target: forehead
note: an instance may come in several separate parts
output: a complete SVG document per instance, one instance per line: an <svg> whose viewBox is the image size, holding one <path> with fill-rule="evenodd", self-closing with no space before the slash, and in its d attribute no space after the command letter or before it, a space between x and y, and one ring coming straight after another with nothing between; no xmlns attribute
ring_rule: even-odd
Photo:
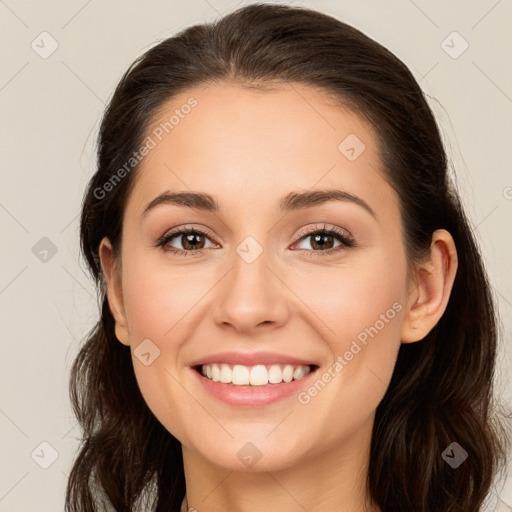
<svg viewBox="0 0 512 512"><path fill-rule="evenodd" d="M368 122L320 91L302 84L273 85L261 90L240 85L224 83L190 88L163 104L149 124L145 134L153 141L152 148L142 160L136 172L135 184L126 209L140 215L146 203L165 190L185 190L204 191L219 198L221 204L258 209L269 203L274 208L281 197L291 190L321 188L338 188L373 201L392 199L392 192L383 177L375 134Z"/></svg>

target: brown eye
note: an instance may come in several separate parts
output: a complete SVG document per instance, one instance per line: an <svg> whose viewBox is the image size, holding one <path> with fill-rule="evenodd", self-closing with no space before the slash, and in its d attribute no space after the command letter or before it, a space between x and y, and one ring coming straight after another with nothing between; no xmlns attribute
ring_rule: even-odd
<svg viewBox="0 0 512 512"><path fill-rule="evenodd" d="M355 241L345 233L333 227L326 229L325 227L302 235L299 242L306 240L311 239L310 246L312 248L300 248L298 249L307 251L308 255L312 256L329 255L340 251L346 248L355 247ZM337 239L339 243L338 245L334 245Z"/></svg>
<svg viewBox="0 0 512 512"><path fill-rule="evenodd" d="M166 252L173 252L182 255L187 255L191 253L201 253L209 247L204 246L209 237L206 233L198 229L181 229L167 234L158 240L157 246L162 248ZM171 245L171 242L176 242L184 248L182 249Z"/></svg>

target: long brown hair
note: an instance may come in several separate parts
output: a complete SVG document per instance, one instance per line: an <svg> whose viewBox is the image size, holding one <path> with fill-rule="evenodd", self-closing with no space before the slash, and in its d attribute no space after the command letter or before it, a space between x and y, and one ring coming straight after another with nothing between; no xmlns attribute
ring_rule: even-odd
<svg viewBox="0 0 512 512"><path fill-rule="evenodd" d="M230 13L214 23L193 26L149 49L131 65L121 79L103 117L98 138L98 167L85 192L81 217L81 250L97 285L102 305L101 319L88 336L73 365L70 383L71 402L83 432L82 444L69 477L66 496L67 512L94 511L103 495L118 512L152 508L158 512L178 510L186 491L181 446L153 415L141 395L134 374L130 350L116 339L112 314L108 306L98 252L101 239L108 236L117 256L120 252L123 212L137 168L123 174L106 193L104 185L116 176L147 136L150 120L162 105L179 93L197 85L230 81L239 83L296 82L319 88L370 121L376 130L387 179L399 194L406 249L410 262L421 259L430 245L432 232L441 227L452 233L458 252L458 270L447 309L435 328L421 342L402 344L388 391L376 410L367 485L370 497L385 512L478 512L505 458L507 439L496 412L493 390L498 335L494 301L479 250L453 184L449 180L447 159L436 122L420 88L408 68L388 50L353 27L312 9L282 5L252 4ZM468 460L455 470L442 459L443 452L454 440L468 452Z"/></svg>

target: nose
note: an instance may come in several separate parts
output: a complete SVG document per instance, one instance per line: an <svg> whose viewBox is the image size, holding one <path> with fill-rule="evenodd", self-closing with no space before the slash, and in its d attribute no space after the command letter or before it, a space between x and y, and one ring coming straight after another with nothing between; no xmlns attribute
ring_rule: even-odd
<svg viewBox="0 0 512 512"><path fill-rule="evenodd" d="M215 301L213 317L216 324L224 329L231 329L240 334L248 335L258 333L264 330L277 328L285 324L289 316L290 292L286 285L278 275L278 271L271 267L276 267L267 257L265 250L255 261L249 262L237 254L233 257L233 266L219 285Z"/></svg>

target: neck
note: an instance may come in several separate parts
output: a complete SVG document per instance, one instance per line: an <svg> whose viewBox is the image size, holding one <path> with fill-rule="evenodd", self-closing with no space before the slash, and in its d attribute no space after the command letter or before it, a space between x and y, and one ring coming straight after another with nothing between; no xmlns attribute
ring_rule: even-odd
<svg viewBox="0 0 512 512"><path fill-rule="evenodd" d="M321 453L315 453L310 449L308 455L282 469L265 469L262 458L251 471L235 471L217 466L197 452L182 445L187 494L187 506L198 511L221 512L227 510L253 512L270 509L282 512L295 512L300 509L310 512L381 512L378 507L369 503L366 492L366 482L368 470L368 458L373 420L373 415L369 420L350 436L341 441L335 440Z"/></svg>

